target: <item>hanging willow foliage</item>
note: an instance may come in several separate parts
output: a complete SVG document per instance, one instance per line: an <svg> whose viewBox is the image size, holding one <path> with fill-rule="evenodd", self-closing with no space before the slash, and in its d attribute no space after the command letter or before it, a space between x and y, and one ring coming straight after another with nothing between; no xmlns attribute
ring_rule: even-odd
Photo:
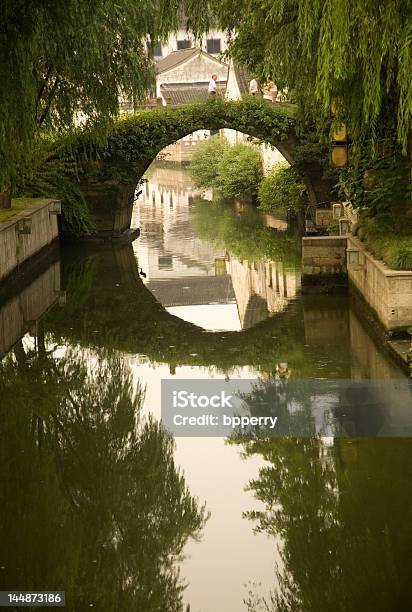
<svg viewBox="0 0 412 612"><path fill-rule="evenodd" d="M20 168L25 165L27 154L40 132L64 132L73 127L77 120L82 119L101 127L100 133L104 133L105 127L118 110L119 92L135 100L142 98L154 82L154 69L150 51L159 39L164 39L178 24L177 1L156 0L67 0L60 2L46 0L1 0L0 8L0 191L13 185Z"/></svg>
<svg viewBox="0 0 412 612"><path fill-rule="evenodd" d="M251 69L275 80L279 87L287 87L294 90L301 109L306 118L315 118L320 125L329 118L332 103L336 106L337 120L345 119L354 138L368 137L378 138L384 133L395 131L405 153L406 152L412 117L412 3L408 0L253 0L210 0L209 4L221 25L232 32L231 54Z"/></svg>

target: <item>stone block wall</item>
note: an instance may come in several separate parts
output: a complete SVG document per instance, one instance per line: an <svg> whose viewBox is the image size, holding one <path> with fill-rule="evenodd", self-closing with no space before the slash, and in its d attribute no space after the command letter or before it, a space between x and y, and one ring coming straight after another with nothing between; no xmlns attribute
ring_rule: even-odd
<svg viewBox="0 0 412 612"><path fill-rule="evenodd" d="M400 271L390 269L382 262L375 259L366 249L363 243L353 236L348 236L348 249L360 252L360 263L356 265L348 265L348 275L350 281L362 295L367 302L374 310L386 329L391 330L412 326L412 271Z"/></svg>
<svg viewBox="0 0 412 612"><path fill-rule="evenodd" d="M0 281L7 277L25 261L55 240L58 236L59 232L57 215L49 213L54 201L56 200L46 199L30 209L16 215L8 221L0 223ZM18 232L19 223L26 218L31 220L30 234L22 234Z"/></svg>
<svg viewBox="0 0 412 612"><path fill-rule="evenodd" d="M302 240L302 272L303 280L309 280L310 277L346 275L346 247L347 241L346 237L334 236L322 236L320 237L304 237Z"/></svg>

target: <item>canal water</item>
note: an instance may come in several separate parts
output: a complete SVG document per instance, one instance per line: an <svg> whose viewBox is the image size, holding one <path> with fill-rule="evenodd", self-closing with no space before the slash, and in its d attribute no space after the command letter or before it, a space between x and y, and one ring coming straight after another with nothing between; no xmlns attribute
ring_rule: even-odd
<svg viewBox="0 0 412 612"><path fill-rule="evenodd" d="M185 166L157 161L150 169L135 206L133 225L141 228L141 236L130 246L90 248L67 247L39 262L18 288L10 286L0 297L0 590L65 590L67 610L163 612L260 612L399 611L412 609L411 578L412 512L412 439L387 436L402 428L412 432L407 397L387 413L339 414L344 436L335 437L314 418L315 436L274 438L172 437L161 426L161 380L194 379L223 381L253 379L258 399L270 395L273 382L289 385L301 379L316 381L379 380L409 393L404 373L381 348L360 307L350 294L301 296L300 241L282 218L263 216L249 204L220 202L216 193L197 193Z"/></svg>

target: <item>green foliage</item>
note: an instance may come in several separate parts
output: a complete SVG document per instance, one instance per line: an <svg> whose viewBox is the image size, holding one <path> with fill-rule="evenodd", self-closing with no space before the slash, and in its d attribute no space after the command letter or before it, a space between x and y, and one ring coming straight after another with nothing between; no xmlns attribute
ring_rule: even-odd
<svg viewBox="0 0 412 612"><path fill-rule="evenodd" d="M212 136L197 146L193 154L189 169L191 175L197 187L202 188L219 187L219 167L223 156L229 145L224 138L217 136Z"/></svg>
<svg viewBox="0 0 412 612"><path fill-rule="evenodd" d="M48 158L48 148L37 148L32 158L30 166L26 168L26 172L21 174L16 189L20 194L31 197L39 196L52 197L62 201L62 228L66 235L77 238L91 234L95 228L94 220L80 190L77 178L75 163L57 158Z"/></svg>
<svg viewBox="0 0 412 612"><path fill-rule="evenodd" d="M227 249L233 255L241 260L256 261L269 261L280 262L287 267L299 267L301 257L301 249L299 237L288 232L276 231L270 228L263 227L261 216L258 210L248 207L240 213L234 206L229 206L221 202L209 203L205 201L199 201L196 206L194 220L196 231L200 237L212 243L221 248Z"/></svg>
<svg viewBox="0 0 412 612"><path fill-rule="evenodd" d="M356 208L367 209L371 215L386 213L392 211L394 218L398 215L404 215L411 199L411 192L409 182L410 167L407 161L400 155L398 150L393 148L394 143L385 141L385 147L389 147L390 155L378 155L366 143L357 147L356 161L348 167L340 171L337 186L339 196L350 201Z"/></svg>
<svg viewBox="0 0 412 612"><path fill-rule="evenodd" d="M409 217L404 217L405 225L402 231L396 231L392 222L393 218L382 215L370 217L365 214L361 215L361 217L357 232L358 237L365 242L368 248L378 259L382 259L390 268L401 270L412 270L412 216L409 212Z"/></svg>
<svg viewBox="0 0 412 612"><path fill-rule="evenodd" d="M375 137L382 131L396 133L405 150L410 130L412 114L412 85L410 77L412 50L412 5L406 0L395 0L391 2L366 2L362 0L319 0L315 2L304 0L258 0L252 3L247 0L209 0L209 6L221 26L237 33L232 38L230 52L236 59L264 77L270 76L280 88L287 86L296 96L301 113L306 119L315 120L320 128L330 123L331 103L335 104L337 113L336 122L346 121L352 136L357 139L363 134ZM206 11L203 5L193 5L193 11Z"/></svg>
<svg viewBox="0 0 412 612"><path fill-rule="evenodd" d="M146 40L150 41L149 50L161 38L177 27L177 7L187 2L160 0L154 3L148 0L81 0L21 2L13 0L2 0L0 8L1 33L0 40L0 77L2 85L0 92L1 125L0 134L0 190L18 177L18 169L25 161L40 131L60 132L72 129L79 114L89 123L100 126L95 132L96 136L105 132L108 122L117 114L119 93L136 101L144 96L154 81L154 66L150 53L146 53Z"/></svg>
<svg viewBox="0 0 412 612"><path fill-rule="evenodd" d="M412 203L409 180L409 165L396 151L388 156L373 154L364 147L360 151L357 164L350 167L340 172L340 179L337 186L340 197L350 201L359 212L359 226L357 230L358 236L364 241L371 252L390 267L396 269L412 269L412 218L411 209ZM384 146L393 146L393 142Z"/></svg>
<svg viewBox="0 0 412 612"><path fill-rule="evenodd" d="M263 167L261 155L259 150L251 145L239 144L228 148L224 152L218 169L219 175L219 183L224 197L230 198L249 197L256 198L260 182L263 177Z"/></svg>
<svg viewBox="0 0 412 612"><path fill-rule="evenodd" d="M272 170L270 175L263 178L259 188L258 198L261 209L266 211L281 210L286 210L299 211L302 209L303 201L300 194L305 187L293 168L284 164L278 164Z"/></svg>

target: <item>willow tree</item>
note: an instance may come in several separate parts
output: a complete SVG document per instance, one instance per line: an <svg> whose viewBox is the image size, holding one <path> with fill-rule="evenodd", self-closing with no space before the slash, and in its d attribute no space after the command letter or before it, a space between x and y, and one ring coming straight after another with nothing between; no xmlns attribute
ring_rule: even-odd
<svg viewBox="0 0 412 612"><path fill-rule="evenodd" d="M142 0L73 0L54 2L47 0L3 0L0 4L0 77L2 85L0 89L0 191L11 188L19 168L25 161L40 131L64 131L73 127L79 117L103 125L118 112L119 91L134 99L142 98L155 80L150 51L159 38L164 38L169 31L177 27L177 2Z"/></svg>
<svg viewBox="0 0 412 612"><path fill-rule="evenodd" d="M330 114L331 104L335 106L339 117L343 117L348 123L353 136L357 137L365 133L373 135L378 133L382 120L394 127L405 152L409 136L412 114L412 86L410 75L412 56L412 4L407 0L393 0L389 2L370 0L257 0L252 3L247 0L210 0L210 4L221 26L232 32L231 54L250 68L276 80L280 86L293 90L300 105L311 118L326 119Z"/></svg>

